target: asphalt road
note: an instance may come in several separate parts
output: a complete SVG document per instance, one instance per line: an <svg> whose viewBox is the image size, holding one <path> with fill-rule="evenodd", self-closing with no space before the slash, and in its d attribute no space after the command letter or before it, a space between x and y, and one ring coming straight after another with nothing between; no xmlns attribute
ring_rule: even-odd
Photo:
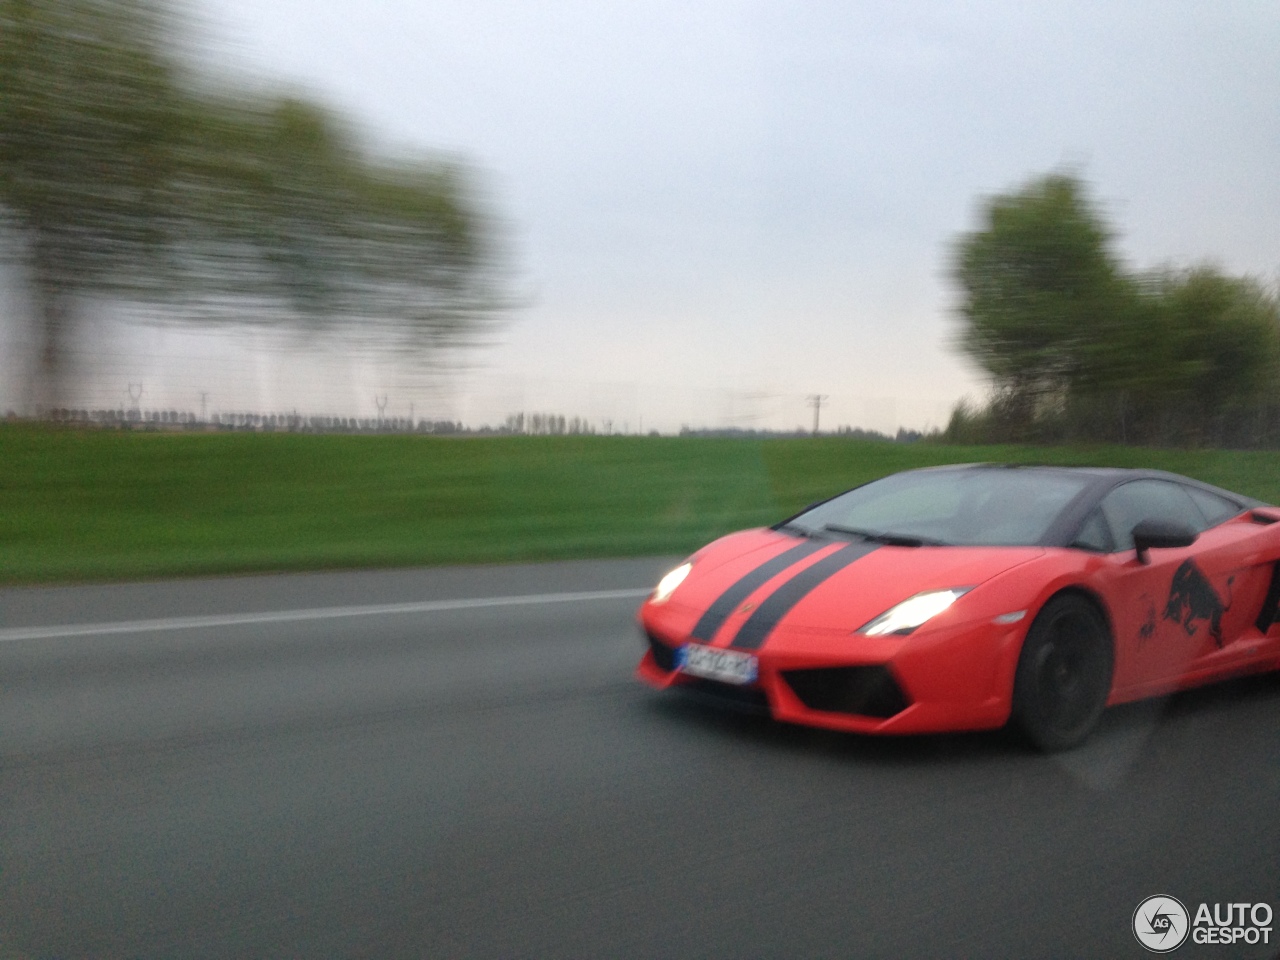
<svg viewBox="0 0 1280 960"><path fill-rule="evenodd" d="M1129 930L1134 907L1150 894L1172 894L1187 904L1267 901L1280 912L1280 678L1256 678L1108 713L1099 736L1074 754L1043 758L1001 733L881 741L789 728L643 688L630 678L641 644L632 617L639 597L669 559L515 567L244 578L175 583L0 591L0 958L499 957L1146 957ZM1274 957L1280 948L1187 945L1175 956Z"/></svg>

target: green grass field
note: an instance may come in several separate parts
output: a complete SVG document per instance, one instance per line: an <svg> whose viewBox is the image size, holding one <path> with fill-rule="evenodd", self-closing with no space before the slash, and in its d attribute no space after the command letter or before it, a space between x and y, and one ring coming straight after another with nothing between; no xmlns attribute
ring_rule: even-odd
<svg viewBox="0 0 1280 960"><path fill-rule="evenodd" d="M267 434L175 434L58 430L9 425L0 427L0 583L136 578L255 571L517 561L687 552L729 530L774 522L806 504L887 473L918 466L982 460L1157 467L1186 474L1272 502L1280 502L1280 453L1089 448L967 447L860 442L831 438L779 440L631 437L524 437L452 438Z"/></svg>

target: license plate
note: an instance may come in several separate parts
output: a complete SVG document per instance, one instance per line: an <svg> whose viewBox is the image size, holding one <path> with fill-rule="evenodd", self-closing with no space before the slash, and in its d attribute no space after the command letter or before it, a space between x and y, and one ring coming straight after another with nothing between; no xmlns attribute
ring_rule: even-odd
<svg viewBox="0 0 1280 960"><path fill-rule="evenodd" d="M688 644L677 650L677 669L686 674L733 684L743 685L755 682L758 675L757 657L750 654L696 644Z"/></svg>

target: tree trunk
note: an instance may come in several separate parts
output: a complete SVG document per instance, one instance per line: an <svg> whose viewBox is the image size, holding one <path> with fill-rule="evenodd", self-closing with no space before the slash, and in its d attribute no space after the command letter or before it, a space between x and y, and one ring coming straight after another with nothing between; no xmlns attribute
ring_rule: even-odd
<svg viewBox="0 0 1280 960"><path fill-rule="evenodd" d="M59 257L39 238L34 244L31 288L38 355L32 373L32 411L37 418L46 419L51 417L54 411L68 404L68 364L67 345L70 340L75 319L69 279L60 268Z"/></svg>

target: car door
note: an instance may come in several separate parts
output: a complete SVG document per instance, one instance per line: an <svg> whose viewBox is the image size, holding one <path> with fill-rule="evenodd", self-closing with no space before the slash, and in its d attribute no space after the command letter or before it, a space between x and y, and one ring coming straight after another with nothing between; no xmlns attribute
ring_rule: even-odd
<svg viewBox="0 0 1280 960"><path fill-rule="evenodd" d="M1111 541L1099 583L1109 608L1116 643L1115 690L1136 692L1181 681L1229 644L1241 627L1232 616L1232 591L1241 572L1240 553L1229 537L1204 536L1207 520L1184 486L1171 480L1137 479L1118 486L1105 496L1084 530L1104 531ZM1149 550L1145 562L1137 558L1131 530L1145 519L1178 524L1202 535L1192 546Z"/></svg>

